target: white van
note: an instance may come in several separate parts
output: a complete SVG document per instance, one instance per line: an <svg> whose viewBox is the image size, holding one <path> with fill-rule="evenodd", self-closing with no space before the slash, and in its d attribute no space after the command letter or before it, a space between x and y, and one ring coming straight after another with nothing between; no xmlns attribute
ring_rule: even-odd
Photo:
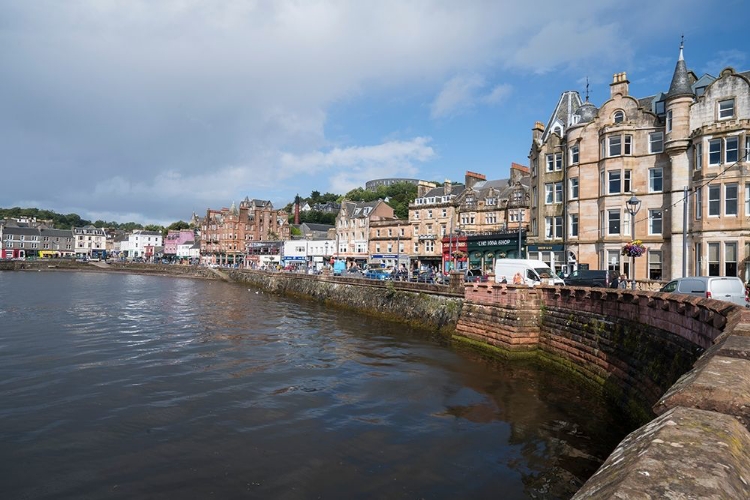
<svg viewBox="0 0 750 500"><path fill-rule="evenodd" d="M697 277L685 277L676 279L663 286L660 290L660 292L687 294L731 302L741 306L748 306L748 295L743 282L739 277L724 277L714 276L710 277L701 276Z"/></svg>
<svg viewBox="0 0 750 500"><path fill-rule="evenodd" d="M564 285L564 281L553 273L550 267L542 261L538 260L522 259L498 259L495 263L495 282L503 282L504 280L509 284L513 284L513 277L519 272L523 280L523 284L530 286L534 286L539 284Z"/></svg>

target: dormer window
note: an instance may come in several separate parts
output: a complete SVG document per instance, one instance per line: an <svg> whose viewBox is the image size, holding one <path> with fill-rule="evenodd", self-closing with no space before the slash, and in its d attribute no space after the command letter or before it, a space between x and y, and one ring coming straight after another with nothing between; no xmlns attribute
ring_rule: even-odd
<svg viewBox="0 0 750 500"><path fill-rule="evenodd" d="M719 101L718 106L718 119L722 120L723 119L729 119L734 117L734 99L729 99L727 100Z"/></svg>
<svg viewBox="0 0 750 500"><path fill-rule="evenodd" d="M620 110L619 110L614 113L613 117L614 123L621 123L624 121L625 117L624 112Z"/></svg>

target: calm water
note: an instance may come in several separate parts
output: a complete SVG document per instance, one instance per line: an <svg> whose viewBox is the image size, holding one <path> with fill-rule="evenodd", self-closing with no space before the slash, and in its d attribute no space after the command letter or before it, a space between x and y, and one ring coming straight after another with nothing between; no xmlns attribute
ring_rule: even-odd
<svg viewBox="0 0 750 500"><path fill-rule="evenodd" d="M344 499L567 498L591 475L627 431L597 399L559 375L530 365L493 361L404 327L302 301L293 301L218 282L131 275L53 272L0 272L0 493L7 499L195 498Z"/></svg>

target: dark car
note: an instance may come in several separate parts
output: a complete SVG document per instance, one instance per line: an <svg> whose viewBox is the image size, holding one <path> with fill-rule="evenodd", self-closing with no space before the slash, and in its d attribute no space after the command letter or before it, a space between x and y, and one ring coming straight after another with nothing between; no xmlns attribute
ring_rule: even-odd
<svg viewBox="0 0 750 500"><path fill-rule="evenodd" d="M435 272L429 271L420 271L413 274L410 279L411 282L428 283L435 283Z"/></svg>
<svg viewBox="0 0 750 500"><path fill-rule="evenodd" d="M485 282L488 280L488 276L480 269L468 269L465 274L465 282Z"/></svg>
<svg viewBox="0 0 750 500"><path fill-rule="evenodd" d="M588 287L611 287L616 288L619 280L619 275L616 271L608 270L579 270L575 271L564 279L566 285Z"/></svg>

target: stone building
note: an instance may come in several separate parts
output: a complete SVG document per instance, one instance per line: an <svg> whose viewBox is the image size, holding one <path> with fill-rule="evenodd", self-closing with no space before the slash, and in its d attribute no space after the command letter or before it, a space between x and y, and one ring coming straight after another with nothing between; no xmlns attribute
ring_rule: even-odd
<svg viewBox="0 0 750 500"><path fill-rule="evenodd" d="M246 197L239 205L239 209L234 202L230 208L208 209L205 217L201 219L201 256L203 262L210 264L237 265L280 263L279 257L281 246L279 242L291 239L291 230L288 221L288 214L283 210L275 210L271 202L266 200L250 199Z"/></svg>
<svg viewBox="0 0 750 500"><path fill-rule="evenodd" d="M336 253L332 257L336 259L344 259L350 264L356 264L361 267L365 266L369 259L369 248L370 224L375 221L390 220L395 219L393 208L381 200L369 202L354 202L344 200L336 219Z"/></svg>
<svg viewBox="0 0 750 500"><path fill-rule="evenodd" d="M750 213L750 178L747 173L746 151L750 151L750 73L736 73L731 67L724 70L718 78L708 75L699 77L687 69L681 47L669 91L642 98L631 97L626 73L616 73L610 86L610 98L598 108L572 91L564 92L545 127L538 121L533 130L530 154L532 200L529 257L540 258L559 270L584 264L593 269L612 269L638 280L665 280L685 274L740 275L748 279L746 261L750 239L745 237ZM639 257L623 256L623 247L634 240L641 240L645 250ZM685 207L689 207L687 227L683 222Z"/></svg>
<svg viewBox="0 0 750 500"><path fill-rule="evenodd" d="M410 257L413 253L412 240L412 225L407 221L395 218L370 221L369 236L369 266L374 267L382 267L387 268L405 266L410 269Z"/></svg>

